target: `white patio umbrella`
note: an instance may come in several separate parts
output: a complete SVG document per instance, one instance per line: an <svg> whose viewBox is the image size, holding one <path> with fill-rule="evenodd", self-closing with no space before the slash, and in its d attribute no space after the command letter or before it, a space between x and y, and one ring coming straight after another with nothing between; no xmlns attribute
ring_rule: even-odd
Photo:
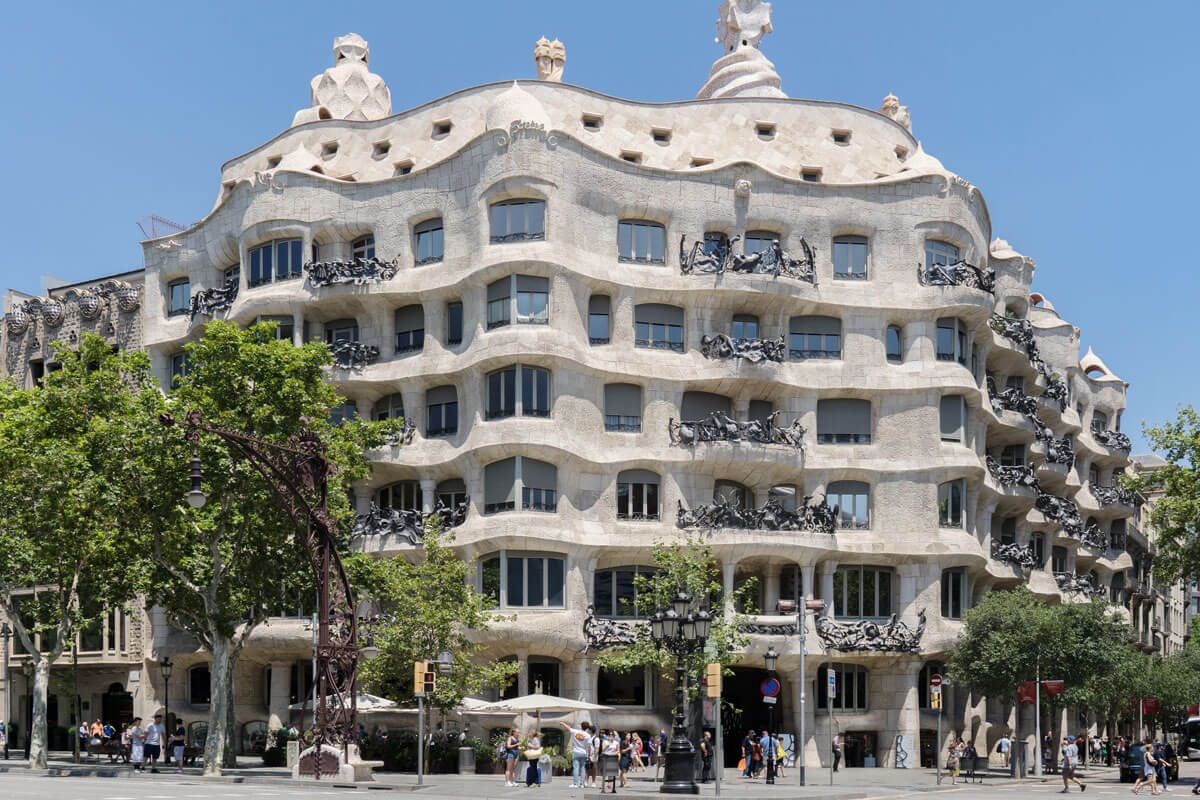
<svg viewBox="0 0 1200 800"><path fill-rule="evenodd" d="M396 702L364 692L359 692L356 697L356 705L359 712L365 712L389 709L393 709L399 707ZM298 711L307 710L311 707L311 703L307 702L301 702L290 705L289 709ZM332 701L332 696L327 700Z"/></svg>
<svg viewBox="0 0 1200 800"><path fill-rule="evenodd" d="M612 707L546 694L535 693L486 705L480 711L496 713L535 714L537 719L537 730L541 730L541 713L566 713L582 711L613 711Z"/></svg>

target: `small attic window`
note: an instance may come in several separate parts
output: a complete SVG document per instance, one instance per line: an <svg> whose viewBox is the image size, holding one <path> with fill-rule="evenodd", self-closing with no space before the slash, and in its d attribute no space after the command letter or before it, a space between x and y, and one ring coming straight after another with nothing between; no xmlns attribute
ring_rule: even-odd
<svg viewBox="0 0 1200 800"><path fill-rule="evenodd" d="M626 162L634 164L640 164L642 160L642 154L639 152L626 150L622 150L620 156Z"/></svg>
<svg viewBox="0 0 1200 800"><path fill-rule="evenodd" d="M594 114L584 113L581 119L583 127L587 130L592 131L597 131L603 126L603 116L598 114Z"/></svg>
<svg viewBox="0 0 1200 800"><path fill-rule="evenodd" d="M672 133L670 129L658 128L651 129L651 134L654 142L661 145L667 145L671 140Z"/></svg>
<svg viewBox="0 0 1200 800"><path fill-rule="evenodd" d="M398 176L411 174L414 164L413 159L406 159L394 164L394 175Z"/></svg>
<svg viewBox="0 0 1200 800"><path fill-rule="evenodd" d="M322 158L330 158L334 156L338 153L339 146L337 141L331 141L324 143L323 142L321 154Z"/></svg>
<svg viewBox="0 0 1200 800"><path fill-rule="evenodd" d="M281 156L270 156L267 160L267 164L268 168L274 168L278 166L281 162Z"/></svg>
<svg viewBox="0 0 1200 800"><path fill-rule="evenodd" d="M820 182L822 177L822 169L815 167L806 167L801 170L802 179L807 182Z"/></svg>
<svg viewBox="0 0 1200 800"><path fill-rule="evenodd" d="M449 120L440 120L433 123L433 139L442 138L449 135L452 129L452 122Z"/></svg>
<svg viewBox="0 0 1200 800"><path fill-rule="evenodd" d="M760 139L768 141L774 139L776 132L776 125L773 123L760 122L756 124L756 134Z"/></svg>
<svg viewBox="0 0 1200 800"><path fill-rule="evenodd" d="M895 149L895 153L897 158L902 161L905 159L908 153L908 149L903 146L897 146Z"/></svg>
<svg viewBox="0 0 1200 800"><path fill-rule="evenodd" d="M693 168L703 167L713 163L713 158L697 157L693 157L689 165Z"/></svg>
<svg viewBox="0 0 1200 800"><path fill-rule="evenodd" d="M851 137L851 131L847 129L834 129L832 132L832 136L834 143L842 145L849 144Z"/></svg>
<svg viewBox="0 0 1200 800"><path fill-rule="evenodd" d="M381 141L375 143L373 146L372 158L377 159L381 159L387 156L390 151L390 141Z"/></svg>

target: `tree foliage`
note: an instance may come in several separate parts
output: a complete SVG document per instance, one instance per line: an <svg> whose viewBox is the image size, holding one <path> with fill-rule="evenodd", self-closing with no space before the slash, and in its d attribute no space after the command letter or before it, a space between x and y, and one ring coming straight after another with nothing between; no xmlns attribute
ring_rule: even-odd
<svg viewBox="0 0 1200 800"><path fill-rule="evenodd" d="M360 683L366 690L405 704L414 702L413 663L434 659L441 651L450 651L454 660L451 672L438 675L436 695L426 700L436 707L449 710L460 703L463 697L489 687L500 688L516 673L517 663L508 661L489 661L479 658L480 645L469 634L487 630L493 622L509 619L491 611L491 599L474 590L473 568L456 555L449 545L454 537L444 533L435 521L428 526L421 550L413 553L412 561L404 557L377 559L361 556L353 559L352 573L357 584L379 603L383 618L372 627L373 641L379 652L373 659L360 665Z"/></svg>

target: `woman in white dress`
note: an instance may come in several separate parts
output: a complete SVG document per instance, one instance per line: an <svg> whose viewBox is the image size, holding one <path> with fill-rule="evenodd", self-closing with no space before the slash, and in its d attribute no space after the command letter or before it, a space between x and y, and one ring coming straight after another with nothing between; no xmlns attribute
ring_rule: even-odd
<svg viewBox="0 0 1200 800"><path fill-rule="evenodd" d="M144 771L144 742L147 735L141 725L141 717L135 717L133 721L133 725L130 731L130 759L134 770L140 772Z"/></svg>

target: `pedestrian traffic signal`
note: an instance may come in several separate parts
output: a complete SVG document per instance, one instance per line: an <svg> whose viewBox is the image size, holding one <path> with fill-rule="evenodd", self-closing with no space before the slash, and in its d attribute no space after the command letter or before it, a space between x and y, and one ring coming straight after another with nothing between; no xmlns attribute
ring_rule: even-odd
<svg viewBox="0 0 1200 800"><path fill-rule="evenodd" d="M423 694L430 697L436 693L436 683L437 673L433 670L427 670L423 677Z"/></svg>
<svg viewBox="0 0 1200 800"><path fill-rule="evenodd" d="M706 668L707 697L712 698L721 698L722 666L718 663L709 663Z"/></svg>
<svg viewBox="0 0 1200 800"><path fill-rule="evenodd" d="M414 693L417 695L424 695L425 676L427 672L427 663L422 661L418 661L414 663Z"/></svg>
<svg viewBox="0 0 1200 800"><path fill-rule="evenodd" d="M942 710L943 706L943 694L939 691L931 692L930 697L930 706L932 710Z"/></svg>

